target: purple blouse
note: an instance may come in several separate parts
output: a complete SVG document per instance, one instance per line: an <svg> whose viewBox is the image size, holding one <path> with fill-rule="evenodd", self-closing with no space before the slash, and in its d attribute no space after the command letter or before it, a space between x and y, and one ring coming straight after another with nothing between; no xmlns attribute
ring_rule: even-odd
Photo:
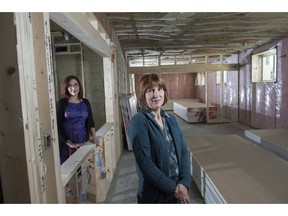
<svg viewBox="0 0 288 216"><path fill-rule="evenodd" d="M83 100L79 103L73 103L69 102L64 114L64 124L63 122L65 132L70 138L71 142L74 143L84 143L88 135L87 130L85 126L85 122L88 116L88 110L87 106Z"/></svg>

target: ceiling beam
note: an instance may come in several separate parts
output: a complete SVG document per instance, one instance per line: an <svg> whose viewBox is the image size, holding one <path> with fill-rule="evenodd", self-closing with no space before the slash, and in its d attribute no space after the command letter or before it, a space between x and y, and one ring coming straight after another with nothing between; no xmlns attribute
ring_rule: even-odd
<svg viewBox="0 0 288 216"><path fill-rule="evenodd" d="M174 65L165 65L149 67L128 67L127 72L128 70L128 74L138 74L157 73L165 74L170 73L192 73L203 72L224 71L238 71L238 64L222 64L196 63L192 63L194 64Z"/></svg>
<svg viewBox="0 0 288 216"><path fill-rule="evenodd" d="M110 57L111 55L110 46L111 45L107 44L107 40L104 40L101 35L101 32L98 32L91 24L87 18L86 14L84 13L49 13L50 19L52 20L75 37L82 42L101 56L104 57Z"/></svg>

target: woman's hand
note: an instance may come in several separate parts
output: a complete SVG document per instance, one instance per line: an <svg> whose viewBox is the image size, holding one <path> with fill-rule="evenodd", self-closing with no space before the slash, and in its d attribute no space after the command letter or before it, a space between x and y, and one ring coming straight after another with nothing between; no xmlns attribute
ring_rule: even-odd
<svg viewBox="0 0 288 216"><path fill-rule="evenodd" d="M78 148L84 143L73 143L70 141L71 142L66 142L67 145L71 148Z"/></svg>
<svg viewBox="0 0 288 216"><path fill-rule="evenodd" d="M177 199L183 201L184 203L188 203L190 202L190 198L188 194L187 188L183 185L181 184L177 184L176 189L174 194Z"/></svg>
<svg viewBox="0 0 288 216"><path fill-rule="evenodd" d="M93 143L95 143L97 147L100 146L100 142L97 138L95 134L93 137L92 135L93 141Z"/></svg>

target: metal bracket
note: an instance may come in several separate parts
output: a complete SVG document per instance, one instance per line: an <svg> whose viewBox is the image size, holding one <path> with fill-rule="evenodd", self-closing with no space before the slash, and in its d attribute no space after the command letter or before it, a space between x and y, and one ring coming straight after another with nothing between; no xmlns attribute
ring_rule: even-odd
<svg viewBox="0 0 288 216"><path fill-rule="evenodd" d="M51 135L45 133L43 134L44 142L44 150L50 147L51 147Z"/></svg>

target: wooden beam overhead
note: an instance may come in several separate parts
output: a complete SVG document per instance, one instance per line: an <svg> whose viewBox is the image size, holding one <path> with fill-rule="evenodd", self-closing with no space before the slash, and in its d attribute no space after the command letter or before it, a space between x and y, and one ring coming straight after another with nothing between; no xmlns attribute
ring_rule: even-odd
<svg viewBox="0 0 288 216"><path fill-rule="evenodd" d="M128 74L138 74L157 73L165 74L170 73L193 73L202 72L223 71L238 71L238 64L213 64L193 63L195 64L175 65L165 65L149 67L128 67Z"/></svg>
<svg viewBox="0 0 288 216"><path fill-rule="evenodd" d="M51 19L60 26L81 41L90 48L103 57L110 57L111 53L110 48L110 44L107 43L107 40L104 40L101 35L92 25L87 18L86 14L84 13L49 13Z"/></svg>

